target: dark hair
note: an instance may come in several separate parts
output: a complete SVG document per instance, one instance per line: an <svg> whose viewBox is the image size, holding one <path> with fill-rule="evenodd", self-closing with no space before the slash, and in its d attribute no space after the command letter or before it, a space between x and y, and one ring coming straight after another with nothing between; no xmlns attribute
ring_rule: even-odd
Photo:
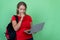
<svg viewBox="0 0 60 40"><path fill-rule="evenodd" d="M21 6L22 5L26 6L25 7L25 11L26 10L27 6L25 2L22 1L17 4L17 9ZM19 15L19 11L17 10L17 15L18 13ZM25 14L26 14L26 13L25 12Z"/></svg>

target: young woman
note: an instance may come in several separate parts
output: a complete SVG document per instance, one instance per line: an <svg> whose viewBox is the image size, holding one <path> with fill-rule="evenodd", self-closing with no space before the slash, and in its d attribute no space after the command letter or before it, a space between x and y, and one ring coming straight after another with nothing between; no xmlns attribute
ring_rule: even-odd
<svg viewBox="0 0 60 40"><path fill-rule="evenodd" d="M16 32L16 40L33 40L32 34L28 34L28 31L30 31L31 27L32 20L31 16L27 15L26 12L27 5L23 2L19 2L17 5L17 15L16 15L18 18L18 22L17 24L16 19L13 15L12 18L13 19L11 19L13 27Z"/></svg>

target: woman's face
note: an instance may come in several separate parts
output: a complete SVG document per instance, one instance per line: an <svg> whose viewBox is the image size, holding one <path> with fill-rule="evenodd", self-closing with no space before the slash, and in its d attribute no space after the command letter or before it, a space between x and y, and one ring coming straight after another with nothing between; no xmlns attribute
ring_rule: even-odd
<svg viewBox="0 0 60 40"><path fill-rule="evenodd" d="M25 13L26 11L26 9L24 5L21 5L18 9L19 13Z"/></svg>

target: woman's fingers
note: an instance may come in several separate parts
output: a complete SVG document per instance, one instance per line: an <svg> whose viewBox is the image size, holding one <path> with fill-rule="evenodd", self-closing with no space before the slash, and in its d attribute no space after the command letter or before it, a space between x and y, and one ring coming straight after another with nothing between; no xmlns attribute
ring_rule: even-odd
<svg viewBox="0 0 60 40"><path fill-rule="evenodd" d="M30 32L30 30L25 30L24 32L28 34L32 34Z"/></svg>

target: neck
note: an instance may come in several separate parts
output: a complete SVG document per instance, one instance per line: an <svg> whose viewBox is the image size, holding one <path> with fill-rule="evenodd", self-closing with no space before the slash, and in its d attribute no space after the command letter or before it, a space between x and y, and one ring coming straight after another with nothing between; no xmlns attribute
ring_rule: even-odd
<svg viewBox="0 0 60 40"><path fill-rule="evenodd" d="M21 14L17 14L17 16L21 16Z"/></svg>

